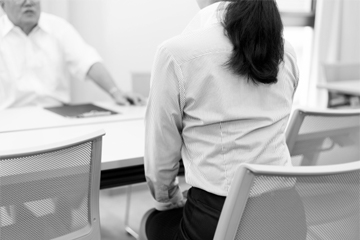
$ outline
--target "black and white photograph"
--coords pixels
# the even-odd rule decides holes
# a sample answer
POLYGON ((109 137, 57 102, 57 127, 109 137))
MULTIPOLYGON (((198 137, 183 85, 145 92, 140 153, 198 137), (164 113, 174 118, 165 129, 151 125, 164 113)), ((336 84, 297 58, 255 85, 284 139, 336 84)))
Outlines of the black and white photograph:
POLYGON ((360 240, 360 0, 0 0, 0 240, 360 240))

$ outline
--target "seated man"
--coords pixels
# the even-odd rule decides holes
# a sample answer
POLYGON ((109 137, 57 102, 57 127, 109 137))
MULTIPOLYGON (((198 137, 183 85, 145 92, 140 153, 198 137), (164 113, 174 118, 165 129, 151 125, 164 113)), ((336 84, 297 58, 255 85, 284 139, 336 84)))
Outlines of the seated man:
POLYGON ((70 78, 84 79, 88 77, 108 93, 117 103, 122 105, 131 104, 138 105, 144 102, 142 97, 134 93, 124 93, 117 86, 109 73, 101 62, 101 58, 95 50, 84 41, 74 27, 64 20, 53 15, 40 12, 40 0, 0 0, 0 4, 6 15, 0 18, 0 109, 33 105, 37 105, 46 107, 59 105, 70 102, 70 78))

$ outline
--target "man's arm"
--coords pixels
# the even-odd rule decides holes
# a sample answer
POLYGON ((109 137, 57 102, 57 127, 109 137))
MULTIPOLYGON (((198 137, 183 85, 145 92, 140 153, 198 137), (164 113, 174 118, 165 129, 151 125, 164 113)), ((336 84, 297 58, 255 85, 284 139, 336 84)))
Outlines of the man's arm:
POLYGON ((118 104, 125 105, 130 104, 139 105, 145 102, 143 98, 138 94, 122 92, 116 85, 111 75, 102 63, 100 57, 94 48, 87 44, 73 26, 64 20, 58 20, 58 23, 61 28, 56 33, 60 44, 64 53, 66 65, 72 77, 81 80, 87 77, 94 81, 97 85, 108 93, 118 104))
POLYGON ((126 93, 120 90, 116 85, 112 77, 108 71, 102 63, 98 62, 92 65, 87 73, 87 77, 88 77, 109 94, 116 102, 117 103, 121 105, 127 105, 131 104, 136 105, 142 105, 146 102, 145 101, 141 95, 134 93, 126 93))

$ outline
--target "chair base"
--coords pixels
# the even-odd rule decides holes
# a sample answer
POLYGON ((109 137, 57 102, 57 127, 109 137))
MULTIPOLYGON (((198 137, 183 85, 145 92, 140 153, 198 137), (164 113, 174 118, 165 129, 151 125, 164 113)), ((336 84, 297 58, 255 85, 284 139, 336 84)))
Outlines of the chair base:
POLYGON ((146 235, 146 228, 145 228, 148 217, 155 211, 155 209, 151 209, 147 211, 142 218, 140 225, 139 234, 137 240, 148 240, 147 236, 146 235))
POLYGON ((140 238, 139 237, 139 234, 133 229, 129 226, 125 226, 125 230, 127 233, 128 234, 132 236, 136 239, 140 238))

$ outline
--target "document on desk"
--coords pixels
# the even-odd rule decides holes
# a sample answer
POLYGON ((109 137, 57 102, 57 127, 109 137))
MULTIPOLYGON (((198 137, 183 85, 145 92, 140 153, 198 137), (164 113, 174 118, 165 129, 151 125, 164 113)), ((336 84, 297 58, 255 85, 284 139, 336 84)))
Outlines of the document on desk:
POLYGON ((85 118, 92 117, 107 116, 116 114, 120 114, 120 113, 94 105, 95 104, 78 104, 74 105, 66 105, 58 107, 53 107, 45 108, 45 109, 65 117, 72 118, 85 118))

